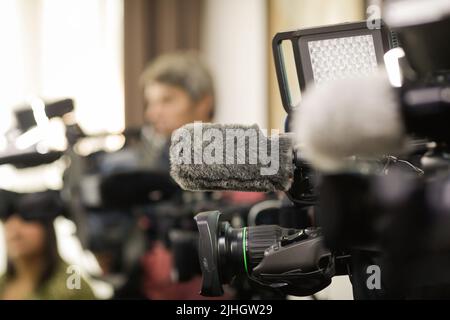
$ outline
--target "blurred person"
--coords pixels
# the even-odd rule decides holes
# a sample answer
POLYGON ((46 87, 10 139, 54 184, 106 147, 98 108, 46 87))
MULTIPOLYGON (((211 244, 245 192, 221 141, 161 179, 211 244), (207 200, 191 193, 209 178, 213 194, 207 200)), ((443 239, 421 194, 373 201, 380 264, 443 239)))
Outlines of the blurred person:
POLYGON ((72 274, 68 272, 68 266, 61 258, 57 249, 57 241, 53 221, 58 213, 55 212, 58 206, 53 203, 51 193, 43 192, 32 194, 18 194, 0 189, 1 194, 0 215, 3 222, 7 257, 7 268, 5 274, 0 279, 0 299, 9 299, 13 300, 26 299, 94 299, 95 297, 90 287, 84 279, 80 278, 77 286, 69 288, 68 277, 72 274))
POLYGON ((215 106, 215 97, 213 79, 207 67, 198 54, 194 52, 176 52, 159 56, 145 68, 141 76, 141 81, 144 91, 146 106, 144 118, 146 124, 142 130, 142 153, 141 160, 143 165, 169 172, 169 146, 171 133, 183 125, 196 121, 211 122, 214 116, 215 106))
MULTIPOLYGON (((141 83, 143 87, 146 102, 146 106, 144 118, 145 124, 141 131, 141 139, 137 146, 137 151, 139 155, 140 167, 169 174, 170 168, 169 155, 170 137, 173 131, 184 125, 195 121, 210 122, 214 115, 214 89, 212 76, 199 55, 194 52, 177 52, 159 56, 146 67, 141 76, 141 83)), ((133 274, 129 282, 136 283, 137 278, 144 296, 149 299, 203 299, 199 294, 201 284, 201 275, 196 276, 190 280, 178 283, 173 277, 174 263, 174 256, 163 239, 152 239, 150 247, 140 259, 140 275, 133 274)), ((120 299, 139 296, 136 291, 136 286, 128 284, 116 293, 115 297, 120 299)), ((142 224, 153 224, 149 221, 142 224)))
MULTIPOLYGON (((142 131, 142 161, 147 165, 153 163, 155 168, 169 173, 170 168, 169 155, 170 137, 173 131, 186 124, 196 121, 208 122, 212 121, 214 114, 215 100, 213 79, 207 67, 198 54, 194 52, 176 52, 159 56, 145 68, 141 76, 141 82, 143 86, 146 103, 146 108, 144 117, 146 124, 142 131)), ((200 275, 189 281, 177 283, 172 278, 173 262, 173 254, 162 241, 155 241, 151 248, 142 258, 144 277, 144 291, 149 299, 200 299, 199 291, 201 283, 200 275)))
MULTIPOLYGON (((215 109, 215 96, 213 79, 207 67, 198 54, 194 52, 177 52, 159 56, 146 67, 141 76, 141 81, 146 102, 146 107, 144 116, 145 124, 141 130, 139 141, 131 146, 136 149, 140 168, 169 174, 170 170, 169 151, 171 134, 181 126, 196 121, 209 122, 213 120, 215 109)), ((119 299, 129 298, 166 299, 207 299, 199 294, 202 280, 201 275, 197 275, 186 281, 178 281, 175 272, 175 257, 167 240, 154 235, 155 230, 149 231, 150 245, 140 259, 138 268, 134 268, 125 284, 116 291, 114 298, 119 299)), ((157 222, 153 221, 148 217, 142 217, 138 224, 144 229, 150 230, 157 222)), ((103 271, 107 273, 109 263, 103 264, 103 271)), ((233 296, 228 292, 221 299, 228 299, 233 296)), ((191 257, 198 262, 198 256, 191 257)), ((252 197, 252 192, 246 194, 252 197)), ((162 230, 156 230, 157 234, 162 230)))

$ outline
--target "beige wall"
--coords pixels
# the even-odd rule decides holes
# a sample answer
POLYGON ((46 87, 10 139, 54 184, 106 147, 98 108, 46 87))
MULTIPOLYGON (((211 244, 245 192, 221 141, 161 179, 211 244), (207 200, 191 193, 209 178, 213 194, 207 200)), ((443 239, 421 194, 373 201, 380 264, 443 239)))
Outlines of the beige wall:
POLYGON ((257 124, 263 128, 267 128, 268 95, 266 94, 267 82, 268 54, 267 49, 270 38, 267 34, 267 4, 265 0, 210 0, 205 2, 205 13, 202 38, 202 50, 214 76, 216 91, 217 107, 215 121, 221 123, 230 123, 257 124))
MULTIPOLYGON (((277 32, 293 30, 307 27, 346 22, 356 21, 364 19, 365 9, 365 0, 268 0, 268 18, 269 22, 268 27, 268 36, 271 40, 277 32)), ((269 86, 268 90, 269 98, 269 106, 268 110, 269 128, 282 128, 285 116, 281 101, 274 66, 273 57, 269 46, 269 86)), ((285 62, 291 73, 288 78, 292 78, 294 67, 293 63, 285 62)))

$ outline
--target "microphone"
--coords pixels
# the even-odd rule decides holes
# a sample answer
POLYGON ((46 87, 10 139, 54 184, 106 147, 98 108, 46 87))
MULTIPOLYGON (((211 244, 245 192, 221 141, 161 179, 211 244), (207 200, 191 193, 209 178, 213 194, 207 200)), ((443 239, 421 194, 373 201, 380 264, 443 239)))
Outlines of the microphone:
POLYGON ((309 161, 317 169, 327 172, 338 172, 346 167, 348 157, 355 156, 366 158, 375 158, 384 155, 395 155, 404 151, 408 140, 408 134, 412 134, 437 141, 450 141, 450 130, 448 124, 450 120, 450 100, 449 88, 439 87, 393 89, 390 85, 387 76, 383 73, 379 73, 373 76, 365 78, 340 80, 312 88, 306 92, 300 106, 295 113, 292 124, 295 134, 295 140, 302 152, 302 157, 309 161))
POLYGON ((268 138, 257 125, 216 124, 196 122, 181 127, 172 134, 170 150, 171 176, 183 189, 194 191, 211 191, 220 190, 261 192, 282 191, 288 191, 292 183, 294 168, 294 158, 292 144, 292 134, 273 134, 278 130, 272 130, 272 135, 268 138))

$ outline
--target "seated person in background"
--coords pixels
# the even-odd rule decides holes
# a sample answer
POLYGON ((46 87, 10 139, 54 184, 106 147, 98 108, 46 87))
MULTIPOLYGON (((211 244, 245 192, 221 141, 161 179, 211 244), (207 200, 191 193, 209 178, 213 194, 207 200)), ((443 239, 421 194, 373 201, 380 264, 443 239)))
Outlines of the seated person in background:
POLYGON ((0 217, 3 222, 7 253, 7 267, 6 272, 0 279, 0 299, 95 299, 93 292, 87 283, 81 278, 70 285, 69 276, 74 275, 68 272, 68 266, 61 258, 58 253, 56 236, 53 221, 56 216, 61 213, 58 206, 55 202, 55 193, 50 191, 28 194, 21 194, 0 190, 0 217))

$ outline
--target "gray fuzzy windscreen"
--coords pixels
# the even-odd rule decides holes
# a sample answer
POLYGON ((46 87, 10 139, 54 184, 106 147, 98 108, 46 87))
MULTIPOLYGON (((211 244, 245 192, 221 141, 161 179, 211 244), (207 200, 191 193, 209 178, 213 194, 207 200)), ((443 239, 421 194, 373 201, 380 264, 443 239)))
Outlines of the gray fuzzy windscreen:
POLYGON ((184 126, 175 131, 172 135, 170 151, 171 175, 176 182, 185 190, 200 191, 228 190, 239 191, 251 191, 266 192, 280 190, 285 191, 289 189, 293 178, 293 163, 292 136, 288 134, 275 135, 268 137, 261 131, 257 125, 246 126, 242 125, 233 125, 195 123, 184 126))

